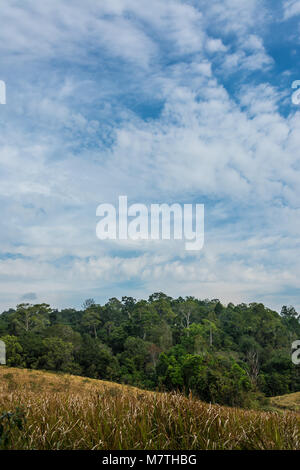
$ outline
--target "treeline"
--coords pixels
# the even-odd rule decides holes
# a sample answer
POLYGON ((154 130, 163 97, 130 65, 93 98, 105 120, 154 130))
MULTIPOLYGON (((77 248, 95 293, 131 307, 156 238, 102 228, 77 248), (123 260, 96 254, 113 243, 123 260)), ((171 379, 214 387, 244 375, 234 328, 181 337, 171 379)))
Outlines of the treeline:
POLYGON ((86 300, 79 311, 73 309, 55 310, 46 304, 22 304, 0 315, 0 337, 7 345, 7 364, 12 366, 59 371, 134 385, 146 389, 191 391, 203 400, 233 406, 258 407, 267 404, 266 397, 284 394, 300 390, 300 369, 291 362, 291 343, 300 337, 300 327, 299 316, 293 307, 283 307, 280 315, 259 303, 244 304, 223 306, 218 300, 200 300, 190 297, 174 299, 162 293, 155 293, 146 300, 137 301, 131 297, 123 297, 121 301, 113 297, 103 306, 95 303, 93 299, 86 300))

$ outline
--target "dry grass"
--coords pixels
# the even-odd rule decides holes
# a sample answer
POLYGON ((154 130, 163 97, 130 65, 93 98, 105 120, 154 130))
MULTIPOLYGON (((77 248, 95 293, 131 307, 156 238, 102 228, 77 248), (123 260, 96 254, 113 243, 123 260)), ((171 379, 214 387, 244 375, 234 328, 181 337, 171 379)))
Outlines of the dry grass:
POLYGON ((23 408, 26 420, 22 430, 15 427, 9 428, 7 448, 14 449, 103 449, 107 450, 122 449, 186 450, 215 449, 300 449, 300 416, 291 412, 262 412, 241 410, 202 403, 191 396, 187 398, 179 394, 150 393, 138 389, 105 382, 64 375, 0 367, 0 416, 3 412, 14 411, 19 405, 23 408))
POLYGON ((276 408, 281 409, 289 410, 297 412, 300 412, 300 392, 299 392, 284 395, 271 398, 271 405, 276 408))

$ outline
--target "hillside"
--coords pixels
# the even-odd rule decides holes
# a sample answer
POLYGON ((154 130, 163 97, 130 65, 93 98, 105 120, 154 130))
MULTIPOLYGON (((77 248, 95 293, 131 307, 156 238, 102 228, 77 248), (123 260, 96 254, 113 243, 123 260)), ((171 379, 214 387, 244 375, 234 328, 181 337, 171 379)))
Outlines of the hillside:
POLYGON ((1 366, 0 371, 0 423, 3 428, 0 437, 0 448, 13 449, 101 449, 105 450, 124 449, 189 449, 193 450, 208 449, 300 449, 300 416, 291 412, 267 412, 249 411, 204 403, 191 396, 186 397, 178 393, 159 393, 142 391, 137 388, 65 374, 57 374, 40 371, 11 368, 1 366))
POLYGON ((94 299, 87 299, 79 310, 69 308, 60 311, 47 304, 20 304, 0 314, 0 340, 6 344, 6 364, 13 367, 61 372, 124 384, 149 390, 180 391, 192 390, 193 394, 203 401, 236 407, 255 409, 265 408, 269 397, 298 392, 300 388, 300 369, 291 360, 291 343, 300 337, 299 315, 293 307, 283 307, 280 314, 259 303, 222 305, 217 299, 173 298, 161 292, 157 292, 142 300, 137 300, 131 297, 113 298, 103 305, 95 303, 94 299))
POLYGON ((293 411, 300 412, 300 392, 295 392, 297 393, 293 393, 280 396, 274 397, 271 398, 271 405, 276 408, 281 409, 289 410, 293 411))
MULTIPOLYGON (((84 393, 94 392, 98 390, 116 390, 129 391, 133 394, 141 391, 137 388, 112 382, 99 380, 78 376, 68 374, 37 370, 0 366, 0 391, 1 397, 8 392, 16 392, 20 390, 36 393, 44 392, 57 393, 61 392, 84 393)), ((152 392, 143 392, 147 394, 152 392)))

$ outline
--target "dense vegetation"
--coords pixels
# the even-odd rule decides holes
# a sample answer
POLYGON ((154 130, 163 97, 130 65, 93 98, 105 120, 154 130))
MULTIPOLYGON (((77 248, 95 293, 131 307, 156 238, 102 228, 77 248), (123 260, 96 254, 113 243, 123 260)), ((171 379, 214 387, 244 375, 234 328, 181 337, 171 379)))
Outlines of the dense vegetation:
POLYGON ((103 306, 96 304, 92 299, 86 300, 80 312, 73 309, 55 310, 46 304, 22 304, 0 315, 0 337, 7 345, 7 364, 12 366, 65 372, 132 385, 151 390, 193 392, 194 395, 205 401, 233 406, 253 407, 266 406, 265 397, 300 391, 300 368, 291 362, 291 343, 296 339, 300 339, 300 329, 299 316, 293 307, 283 307, 280 315, 258 303, 223 306, 218 300, 199 300, 192 297, 173 299, 162 293, 155 293, 146 300, 137 301, 130 297, 123 297, 121 301, 113 297, 103 306))
POLYGON ((300 450, 300 416, 290 411, 278 412, 265 412, 226 407, 204 403, 195 398, 191 394, 187 397, 176 392, 166 393, 149 392, 126 386, 65 374, 0 367, 0 449, 70 450, 75 449, 114 450, 143 449, 166 450, 239 449, 300 450))

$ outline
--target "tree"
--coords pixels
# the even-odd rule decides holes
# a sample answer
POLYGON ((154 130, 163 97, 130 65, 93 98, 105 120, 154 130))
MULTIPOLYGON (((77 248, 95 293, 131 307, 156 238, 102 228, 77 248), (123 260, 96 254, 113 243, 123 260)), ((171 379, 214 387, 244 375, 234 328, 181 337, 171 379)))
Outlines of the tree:
POLYGON ((283 317, 290 318, 298 318, 298 314, 293 306, 288 306, 290 307, 284 306, 283 306, 281 310, 281 314, 283 317))
POLYGON ((60 338, 56 337, 51 337, 43 339, 43 343, 45 351, 44 355, 41 357, 39 362, 41 367, 47 369, 58 371, 59 370, 66 372, 74 372, 75 367, 74 366, 73 347, 72 343, 64 341, 60 338))
POLYGON ((147 299, 137 301, 131 297, 123 297, 121 302, 113 297, 103 306, 97 305, 93 299, 87 299, 80 311, 74 309, 52 310, 48 304, 19 304, 16 309, 10 309, 0 314, 0 335, 7 344, 7 364, 30 368, 43 368, 117 381, 151 389, 161 385, 167 390, 180 389, 187 392, 191 390, 203 400, 235 406, 249 406, 258 402, 261 393, 271 396, 300 390, 300 368, 291 362, 291 343, 300 337, 299 315, 293 307, 283 306, 281 315, 259 303, 222 306, 219 300, 201 300, 191 297, 173 299, 158 291, 147 299))
POLYGON ((130 319, 136 303, 136 299, 135 299, 132 297, 123 296, 122 298, 123 310, 125 312, 129 319, 130 319))
POLYGON ((182 327, 187 329, 187 333, 189 337, 189 328, 191 324, 192 320, 192 316, 195 312, 197 307, 194 301, 192 300, 187 300, 180 306, 179 310, 182 327))
POLYGON ((16 311, 14 315, 14 322, 16 331, 23 331, 27 332, 32 331, 40 331, 47 327, 50 323, 49 316, 52 310, 48 304, 40 304, 32 305, 27 303, 23 303, 18 305, 16 311))
POLYGON ((80 350, 76 357, 82 367, 84 375, 98 379, 117 380, 119 379, 119 366, 117 358, 112 355, 110 348, 106 345, 86 334, 83 337, 83 342, 80 350))
POLYGON ((175 318, 175 314, 172 309, 171 302, 172 298, 161 292, 160 292, 150 295, 148 301, 150 305, 154 308, 158 315, 160 319, 165 321, 168 323, 172 323, 175 318))
POLYGON ((216 315, 220 315, 222 313, 223 309, 223 307, 221 303, 219 301, 215 306, 214 311, 216 315))
POLYGON ((25 366, 25 362, 24 358, 22 354, 23 353, 23 349, 16 336, 10 335, 6 335, 0 338, 5 344, 6 348, 6 364, 9 366, 14 366, 23 367, 25 366))
POLYGON ((260 369, 259 359, 257 351, 249 350, 246 355, 246 360, 249 367, 247 371, 249 377, 253 386, 256 388, 260 369))
POLYGON ((82 321, 83 326, 87 328, 89 330, 93 332, 95 338, 97 338, 97 329, 101 323, 100 315, 100 311, 101 307, 99 306, 93 305, 89 307, 88 307, 83 316, 82 321))
POLYGON ((155 344, 154 343, 150 343, 148 347, 149 354, 151 358, 152 363, 154 368, 156 367, 158 358, 160 353, 162 352, 162 349, 155 344))
POLYGON ((45 332, 45 336, 48 337, 56 337, 61 338, 64 342, 68 342, 72 344, 73 346, 74 351, 78 351, 80 349, 82 342, 81 334, 73 330, 73 328, 69 325, 67 325, 59 323, 51 326, 47 328, 45 332))
POLYGON ((89 298, 85 300, 82 305, 82 309, 85 310, 89 309, 89 308, 94 306, 95 304, 95 300, 93 298, 89 298))

